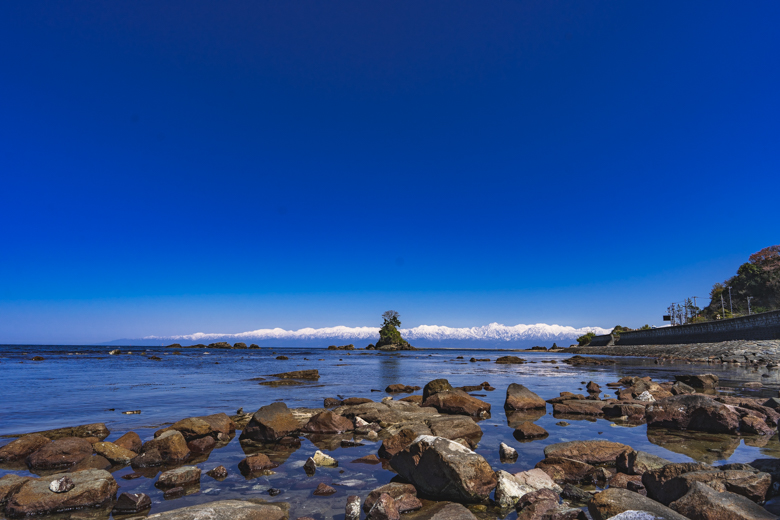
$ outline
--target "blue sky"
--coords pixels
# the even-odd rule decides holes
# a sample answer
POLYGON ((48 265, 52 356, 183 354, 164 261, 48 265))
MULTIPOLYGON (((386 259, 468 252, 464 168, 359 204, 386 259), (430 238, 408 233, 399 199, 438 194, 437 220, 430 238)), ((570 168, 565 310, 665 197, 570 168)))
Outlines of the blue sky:
POLYGON ((574 326, 658 324, 667 304, 687 296, 706 296, 713 283, 731 276, 750 254, 778 241, 780 169, 780 35, 778 2, 569 2, 533 1, 461 2, 157 2, 7 2, 0 5, 0 234, 0 342, 92 343, 124 337, 336 325, 376 325, 383 310, 399 310, 404 326, 428 324, 463 326, 548 322, 574 326))

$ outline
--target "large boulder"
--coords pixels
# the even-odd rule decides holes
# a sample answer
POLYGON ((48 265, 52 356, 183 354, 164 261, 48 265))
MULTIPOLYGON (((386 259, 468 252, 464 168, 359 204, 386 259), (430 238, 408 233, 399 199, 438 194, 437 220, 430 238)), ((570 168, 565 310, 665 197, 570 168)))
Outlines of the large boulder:
POLYGON ((33 453, 52 441, 48 438, 39 434, 28 434, 14 440, 0 448, 0 462, 10 462, 23 460, 33 453))
POLYGON ((98 442, 93 445, 93 449, 96 454, 105 458, 113 464, 129 464, 131 460, 137 456, 137 453, 129 450, 110 442, 98 442))
POLYGON ((423 401, 427 400, 431 396, 443 391, 449 391, 454 389, 450 384, 447 379, 437 379, 427 383, 423 389, 423 401))
POLYGON ((694 482, 686 494, 670 504, 670 508, 691 519, 698 520, 777 520, 777 516, 768 512, 767 510, 744 497, 734 493, 722 491, 717 491, 708 485, 700 482, 694 482))
POLYGON ((118 485, 110 473, 103 470, 86 470, 73 473, 62 473, 39 479, 33 479, 26 482, 8 500, 5 511, 6 515, 12 518, 36 515, 52 514, 86 508, 91 508, 106 505, 114 499, 118 490, 118 485), (75 486, 67 492, 59 493, 52 492, 49 487, 51 482, 68 476, 75 486))
POLYGON ((739 431, 740 415, 731 407, 700 394, 691 394, 689 395, 678 395, 652 403, 646 408, 646 416, 648 428, 659 427, 674 429, 734 434, 739 431))
POLYGON ((483 433, 480 427, 471 417, 461 416, 448 416, 443 417, 432 417, 424 421, 433 435, 450 439, 455 439, 464 438, 469 440, 481 438, 483 433))
POLYGON ((703 374, 699 375, 676 375, 675 380, 691 387, 700 389, 715 388, 718 386, 719 380, 718 376, 713 374, 703 374))
POLYGON ((222 500, 168 511, 148 516, 145 520, 276 520, 286 520, 288 515, 284 504, 261 504, 240 500, 222 500))
POLYGON ((281 402, 275 402, 271 404, 261 407, 252 417, 240 436, 240 440, 247 439, 258 442, 274 442, 293 433, 299 429, 299 424, 285 403, 281 402))
POLYGON ((643 511, 655 515, 654 520, 690 520, 690 519, 659 503, 638 493, 620 488, 610 488, 596 494, 588 504, 588 510, 594 520, 606 520, 626 511, 643 511))
POLYGON ((450 500, 469 503, 485 501, 496 486, 497 480, 495 473, 483 457, 454 441, 439 437, 422 435, 418 437, 411 445, 394 455, 390 462, 393 469, 402 477, 414 485, 420 494, 435 500, 450 500))
POLYGON ((191 454, 183 435, 179 432, 175 430, 169 430, 158 437, 144 443, 141 449, 141 453, 131 461, 132 466, 137 467, 152 467, 164 464, 175 464, 183 461, 191 454))
POLYGON ((340 433, 354 430, 353 422, 348 419, 331 411, 325 411, 313 416, 301 430, 303 432, 309 433, 332 434, 340 433))
POLYGON ((504 410, 518 410, 541 409, 546 408, 546 402, 536 394, 521 384, 511 383, 507 389, 504 410))
POLYGON ((624 444, 609 441, 597 440, 586 440, 584 441, 571 441, 554 444, 545 447, 544 451, 545 457, 559 457, 571 459, 590 464, 595 464, 614 463, 621 454, 632 449, 631 447, 624 444))
POLYGON ((155 432, 155 438, 168 430, 175 430, 181 432, 187 442, 207 436, 217 439, 220 434, 229 436, 234 434, 236 429, 235 423, 224 413, 214 414, 214 415, 194 417, 183 419, 168 427, 162 429, 155 432))
POLYGON ((133 432, 129 432, 112 442, 116 445, 126 449, 137 453, 140 452, 143 443, 140 437, 137 433, 133 432))
POLYGON ((155 486, 159 488, 166 489, 173 488, 179 486, 192 486, 200 483, 201 469, 194 466, 185 466, 173 469, 161 473, 155 486))
POLYGON ((86 439, 75 437, 58 439, 44 445, 38 450, 29 455, 26 460, 27 465, 32 471, 45 470, 55 470, 69 467, 92 455, 93 449, 92 444, 86 439))
POLYGON ((616 460, 616 467, 618 471, 630 475, 641 475, 648 471, 659 469, 666 465, 671 463, 671 461, 651 454, 643 451, 631 450, 620 454, 616 460))
POLYGON ((537 463, 535 468, 543 470, 551 479, 558 483, 569 483, 573 484, 588 483, 592 481, 595 467, 587 463, 577 460, 570 459, 562 457, 548 457, 537 463))
POLYGON ((727 491, 744 496, 755 502, 763 502, 772 483, 771 476, 767 473, 755 471, 730 469, 722 470, 697 463, 675 463, 667 465, 660 469, 646 472, 642 477, 642 481, 647 491, 649 497, 667 505, 685 495, 691 488, 695 482, 701 482, 719 491, 727 491))
POLYGON ((424 400, 423 407, 432 407, 441 413, 473 416, 477 417, 489 413, 491 408, 490 404, 471 396, 462 390, 458 389, 453 389, 439 392, 424 400))

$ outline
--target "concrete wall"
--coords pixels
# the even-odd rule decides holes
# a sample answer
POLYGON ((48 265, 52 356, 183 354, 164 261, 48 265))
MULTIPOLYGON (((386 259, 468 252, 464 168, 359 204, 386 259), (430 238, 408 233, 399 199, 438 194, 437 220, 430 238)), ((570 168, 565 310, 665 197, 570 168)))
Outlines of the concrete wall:
MULTIPOLYGON (((663 344, 704 343, 734 340, 747 340, 780 339, 780 310, 748 316, 687 325, 621 333, 616 345, 644 345, 663 344)), ((598 345, 592 341, 590 345, 597 346, 608 345, 600 342, 608 336, 596 336, 593 340, 600 339, 598 345)))
POLYGON ((611 334, 606 335, 594 336, 589 343, 588 346, 610 346, 614 344, 611 334))

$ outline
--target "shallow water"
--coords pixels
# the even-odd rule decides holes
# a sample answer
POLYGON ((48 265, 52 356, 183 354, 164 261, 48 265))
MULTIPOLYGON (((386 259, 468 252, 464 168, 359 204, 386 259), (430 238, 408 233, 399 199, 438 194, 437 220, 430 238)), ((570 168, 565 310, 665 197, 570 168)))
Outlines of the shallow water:
MULTIPOLYGON (((567 426, 556 425, 563 419, 552 416, 551 408, 534 422, 550 432, 546 439, 520 443, 514 439, 503 409, 506 388, 511 382, 522 383, 545 399, 558 396, 561 391, 583 392, 585 382, 596 381, 607 395, 615 395, 605 384, 627 375, 650 376, 657 382, 673 380, 675 374, 713 372, 721 378, 721 384, 736 395, 775 397, 780 386, 779 371, 730 368, 724 365, 656 364, 652 359, 620 358, 615 365, 574 367, 559 363, 572 355, 531 352, 514 353, 533 363, 522 365, 495 365, 494 360, 507 352, 489 351, 430 350, 395 353, 286 348, 254 350, 180 350, 180 356, 165 348, 127 349, 134 353, 111 357, 105 347, 0 347, 0 373, 2 380, 0 407, 0 436, 103 421, 111 431, 108 441, 134 430, 145 440, 152 438, 154 431, 181 418, 224 412, 232 416, 239 407, 248 412, 280 399, 290 407, 321 407, 324 397, 367 397, 377 401, 386 396, 383 388, 394 383, 423 386, 432 379, 447 378, 453 386, 477 385, 487 380, 497 390, 473 393, 492 405, 492 418, 479 422, 484 434, 476 450, 495 468, 515 472, 532 468, 542 458, 545 445, 569 440, 600 439, 621 442, 677 462, 696 460, 712 463, 743 462, 780 454, 777 434, 770 439, 753 436, 685 435, 680 432, 650 431, 644 425, 629 427, 602 419, 566 417, 567 426), (297 386, 275 388, 260 385, 256 378, 274 379, 269 374, 312 368, 320 370, 320 380, 297 386), (514 464, 502 464, 497 453, 501 441, 517 448, 520 457, 514 464), (754 391, 740 388, 746 381, 760 381, 765 387, 754 391), (491 358, 491 362, 469 363, 470 357, 491 358), (128 410, 142 410, 140 415, 123 415, 128 410), (274 359, 280 353, 290 357, 287 361, 274 359), (46 358, 42 361, 30 361, 36 355, 46 358), (151 355, 162 357, 162 361, 150 360, 151 355)), ((154 486, 156 475, 132 480, 118 478, 133 471, 128 466, 113 471, 122 492, 145 492, 153 499, 152 513, 204 502, 232 498, 260 498, 291 503, 291 519, 307 515, 319 519, 343 518, 345 498, 352 493, 364 497, 372 489, 389 481, 395 474, 380 467, 349 463, 355 459, 376 452, 380 444, 363 440, 364 446, 329 450, 327 444, 303 439, 300 450, 276 455, 281 464, 274 474, 246 481, 237 470, 238 462, 246 456, 236 437, 225 447, 213 451, 207 460, 196 464, 205 471, 222 464, 231 474, 221 483, 203 474, 200 489, 182 498, 166 501, 154 486), (339 468, 318 468, 316 475, 307 479, 301 465, 318 447, 339 460, 339 468), (339 492, 331 497, 315 497, 310 494, 320 481, 333 485, 339 492), (283 492, 272 499, 267 492, 271 486, 283 492)), ((0 476, 10 472, 30 473, 0 468, 0 476)))

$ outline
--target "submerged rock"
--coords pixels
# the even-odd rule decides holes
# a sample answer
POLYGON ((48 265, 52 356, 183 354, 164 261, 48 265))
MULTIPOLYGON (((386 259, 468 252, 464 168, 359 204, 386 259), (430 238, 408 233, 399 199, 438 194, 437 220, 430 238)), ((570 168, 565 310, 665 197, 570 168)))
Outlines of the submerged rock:
POLYGON ((283 379, 295 379, 314 380, 318 380, 320 376, 317 369, 312 369, 308 370, 303 370, 274 374, 271 376, 283 379))
POLYGON ((523 422, 514 430, 513 436, 517 439, 522 441, 529 440, 546 438, 549 434, 545 429, 531 422, 523 422))

